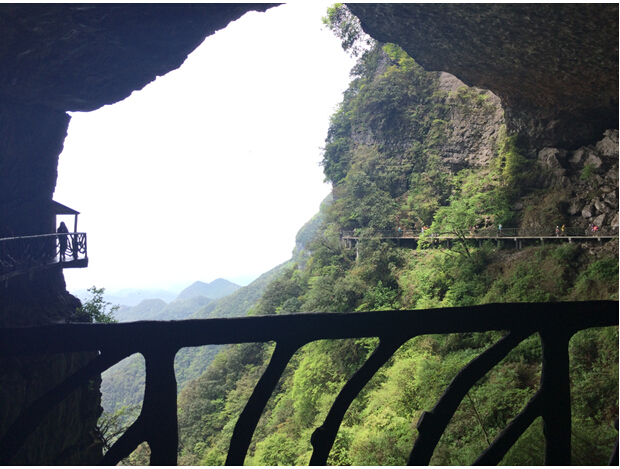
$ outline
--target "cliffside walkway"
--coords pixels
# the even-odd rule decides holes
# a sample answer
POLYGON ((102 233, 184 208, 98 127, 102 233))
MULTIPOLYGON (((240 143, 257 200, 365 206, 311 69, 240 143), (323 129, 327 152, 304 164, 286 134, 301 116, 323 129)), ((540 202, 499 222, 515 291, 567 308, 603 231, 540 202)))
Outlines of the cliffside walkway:
POLYGON ((0 239, 0 281, 6 280, 12 277, 25 274, 59 264, 64 268, 82 268, 88 266, 87 245, 86 233, 52 234, 6 238, 0 239), (62 236, 67 240, 63 243, 65 248, 61 254, 61 240, 62 236))
MULTIPOLYGON (((589 228, 581 227, 566 227, 562 233, 561 228, 556 235, 555 228, 504 228, 500 230, 496 228, 487 228, 476 230, 469 230, 458 235, 454 232, 435 232, 416 230, 393 230, 375 232, 380 239, 395 240, 400 246, 401 240, 405 240, 404 246, 408 242, 416 246, 420 240, 436 246, 445 243, 448 248, 456 241, 473 241, 481 245, 483 241, 494 241, 500 246, 505 246, 504 242, 513 241, 516 249, 521 249, 524 243, 540 242, 541 244, 554 241, 579 242, 596 240, 601 243, 605 241, 618 238, 618 228, 602 227, 597 231, 592 232, 589 228)), ((348 247, 352 247, 359 241, 360 237, 356 231, 343 231, 341 237, 348 247)))
MULTIPOLYGON (((372 354, 341 389, 325 419, 315 430, 311 438, 313 450, 310 465, 325 466, 347 409, 369 381, 405 342, 419 335, 481 332, 490 330, 506 331, 505 336, 458 371, 432 410, 424 412, 417 421, 418 436, 411 448, 408 465, 428 465, 436 446, 455 412, 472 387, 520 343, 533 334, 539 334, 542 345, 540 387, 530 400, 477 458, 473 465, 497 465, 528 427, 540 416, 544 421, 545 465, 571 465, 571 404, 569 354, 569 341, 574 334, 583 329, 618 325, 618 301, 590 301, 584 302, 491 304, 455 308, 345 313, 302 313, 282 315, 172 321, 150 321, 114 324, 60 324, 32 327, 0 328, 0 359, 47 354, 98 351, 92 361, 26 405, 0 438, 0 464, 8 465, 36 428, 62 400, 119 361, 135 353, 142 353, 146 363, 145 390, 141 413, 138 418, 102 458, 100 465, 116 465, 145 440, 151 449, 151 465, 176 465, 179 441, 177 410, 177 389, 174 366, 175 355, 181 348, 215 344, 227 344, 276 341, 276 347, 268 366, 256 385, 234 428, 226 464, 238 466, 243 465, 256 427, 268 401, 295 352, 306 344, 315 340, 379 337, 379 344, 372 354)), ((610 465, 618 465, 618 445, 610 449, 610 465)))

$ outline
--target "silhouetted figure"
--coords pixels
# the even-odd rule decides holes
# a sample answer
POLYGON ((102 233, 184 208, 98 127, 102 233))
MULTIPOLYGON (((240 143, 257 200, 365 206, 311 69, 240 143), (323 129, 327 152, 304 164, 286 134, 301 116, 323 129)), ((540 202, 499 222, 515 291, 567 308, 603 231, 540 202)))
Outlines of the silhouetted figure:
MULTIPOLYGON (((58 236, 59 241, 60 259, 61 262, 65 260, 65 255, 67 248, 67 234, 62 234, 58 236)), ((68 233, 68 229, 64 222, 61 222, 58 228, 57 233, 68 233)))

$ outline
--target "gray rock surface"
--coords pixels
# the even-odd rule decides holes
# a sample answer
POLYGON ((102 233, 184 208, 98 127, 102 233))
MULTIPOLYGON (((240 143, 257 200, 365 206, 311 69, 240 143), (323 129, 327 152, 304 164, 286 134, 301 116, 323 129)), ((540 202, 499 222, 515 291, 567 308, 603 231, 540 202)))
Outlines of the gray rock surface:
POLYGON ((499 96, 504 104, 508 130, 521 132, 531 147, 555 147, 573 150, 598 138, 604 130, 618 128, 618 4, 469 4, 357 3, 347 5, 361 20, 365 31, 378 40, 397 43, 426 69, 449 72, 469 85, 489 89, 499 96))

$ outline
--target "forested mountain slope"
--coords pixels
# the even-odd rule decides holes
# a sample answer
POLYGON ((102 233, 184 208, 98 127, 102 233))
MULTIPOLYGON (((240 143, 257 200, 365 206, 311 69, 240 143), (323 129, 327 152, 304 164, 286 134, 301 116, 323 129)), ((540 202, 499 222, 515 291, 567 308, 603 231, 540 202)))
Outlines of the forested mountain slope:
MULTIPOLYGON (((223 279, 218 279, 210 283, 196 282, 181 292, 177 299, 167 304, 160 300, 144 300, 136 307, 122 307, 116 314, 116 318, 121 322, 147 320, 172 320, 217 317, 235 317, 245 315, 260 297, 266 287, 284 268, 284 263, 267 272, 246 287, 241 287, 223 279), (217 299, 213 300, 200 295, 192 296, 200 292, 213 294, 217 299)), ((102 373, 102 405, 106 414, 112 414, 127 406, 132 407, 140 405, 144 394, 145 376, 144 358, 137 354, 122 361, 102 373)), ((221 346, 210 345, 201 347, 186 348, 179 351, 175 359, 175 366, 178 390, 182 389, 188 381, 199 377, 211 363, 221 346)))
POLYGON ((160 299, 145 299, 135 306, 121 306, 114 314, 115 319, 121 322, 129 322, 143 320, 147 320, 161 312, 167 306, 166 302, 160 299))
MULTIPOLYGON (((325 221, 305 250, 305 261, 288 266, 267 288, 249 314, 288 314, 301 311, 332 312, 401 309, 423 309, 491 303, 618 299, 618 242, 533 245, 520 250, 498 249, 496 245, 456 243, 449 249, 429 249, 429 243, 420 242, 417 249, 405 249, 380 238, 379 231, 428 227, 430 232, 449 232, 459 236, 489 226, 554 228, 558 224, 586 227, 594 221, 612 230, 617 224, 618 131, 610 130, 597 142, 573 152, 556 149, 519 148, 516 135, 506 135, 500 101, 488 91, 467 87, 445 73, 427 73, 395 46, 377 44, 358 61, 353 80, 330 124, 323 161, 326 178, 334 184, 333 203, 324 205, 325 221), (348 249, 339 241, 342 230, 355 230, 360 239, 357 249, 348 249)), ((405 464, 417 431, 416 424, 423 411, 430 409, 459 369, 503 335, 499 332, 419 337, 404 345, 354 402, 347 413, 329 460, 331 464, 392 465, 405 464)), ((308 464, 311 452, 310 436, 325 416, 342 385, 375 348, 375 339, 312 342, 294 355, 259 423, 245 464, 308 464)), ((200 378, 188 384, 179 396, 181 464, 223 464, 236 420, 273 351, 272 344, 242 344, 223 350, 200 378)), ((474 387, 460 407, 435 451, 431 464, 470 464, 539 388, 541 351, 539 337, 531 336, 474 387)), ((606 464, 617 434, 612 422, 618 414, 618 327, 582 331, 572 339, 570 348, 573 407, 573 461, 578 464, 606 464)), ((537 420, 505 458, 503 464, 543 464, 542 424, 537 420)))

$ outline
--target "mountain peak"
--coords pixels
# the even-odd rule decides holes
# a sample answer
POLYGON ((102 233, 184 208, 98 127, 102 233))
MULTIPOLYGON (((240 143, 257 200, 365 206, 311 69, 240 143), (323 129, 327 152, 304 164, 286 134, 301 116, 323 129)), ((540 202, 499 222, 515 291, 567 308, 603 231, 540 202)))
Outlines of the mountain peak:
POLYGON ((219 278, 210 283, 206 283, 201 281, 197 281, 179 293, 176 299, 188 299, 197 296, 204 296, 209 298, 216 299, 229 295, 240 288, 240 286, 221 278, 219 278))

